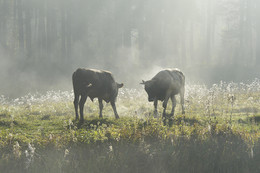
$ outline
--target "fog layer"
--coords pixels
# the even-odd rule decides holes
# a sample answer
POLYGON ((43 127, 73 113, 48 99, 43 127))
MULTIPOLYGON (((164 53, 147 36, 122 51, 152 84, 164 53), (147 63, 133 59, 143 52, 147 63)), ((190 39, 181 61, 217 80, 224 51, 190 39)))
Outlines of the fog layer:
POLYGON ((0 95, 6 95, 12 97, 35 91, 72 89, 71 78, 73 72, 79 67, 98 68, 112 71, 117 81, 125 83, 125 86, 139 88, 139 81, 149 79, 161 69, 177 67, 185 73, 188 82, 212 84, 221 80, 227 81, 246 82, 259 76, 260 56, 260 0, 254 0, 141 0, 27 0, 0 0, 0 95))

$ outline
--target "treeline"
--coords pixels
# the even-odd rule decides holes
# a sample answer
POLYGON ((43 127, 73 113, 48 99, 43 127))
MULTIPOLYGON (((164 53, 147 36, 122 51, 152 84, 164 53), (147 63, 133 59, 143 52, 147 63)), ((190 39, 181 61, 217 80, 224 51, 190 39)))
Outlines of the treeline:
MULTIPOLYGON (((254 67, 260 64, 260 0, 254 0, 148 0, 40 0, 0 0, 0 58, 7 64, 22 70, 31 69, 40 73, 56 68, 60 71, 65 73, 79 66, 98 66, 108 69, 123 69, 127 71, 139 68, 148 67, 152 65, 178 67, 184 69, 192 67, 209 67, 223 65, 254 67)), ((5 66, 1 65, 2 71, 5 66)))

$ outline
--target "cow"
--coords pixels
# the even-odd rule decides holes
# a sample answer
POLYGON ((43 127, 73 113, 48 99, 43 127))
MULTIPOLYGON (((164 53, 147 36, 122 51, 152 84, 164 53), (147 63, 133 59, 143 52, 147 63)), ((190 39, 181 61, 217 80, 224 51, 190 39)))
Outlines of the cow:
POLYGON ((172 107, 171 114, 169 114, 173 117, 176 104, 176 100, 175 95, 180 94, 180 97, 182 109, 182 114, 185 114, 184 105, 184 96, 185 88, 184 90, 185 82, 185 77, 183 73, 178 69, 165 69, 156 74, 151 80, 145 81, 143 79, 141 84, 143 84, 148 95, 148 101, 150 102, 154 101, 154 113, 157 117, 158 111, 157 113, 157 108, 158 100, 163 101, 163 117, 166 117, 166 109, 169 98, 171 98, 172 102, 172 107))
POLYGON ((74 94, 74 105, 76 117, 76 121, 79 117, 78 116, 78 106, 79 104, 80 114, 80 121, 84 121, 83 113, 84 105, 86 101, 87 97, 88 97, 93 101, 94 98, 98 98, 100 112, 99 113, 99 117, 102 118, 103 100, 108 103, 110 102, 111 105, 113 109, 115 116, 116 119, 120 118, 119 117, 117 112, 115 103, 118 93, 118 89, 123 87, 123 83, 121 84, 115 82, 114 78, 111 72, 102 70, 90 69, 79 68, 73 73, 72 78, 74 94), (80 100, 79 102, 79 98, 80 96, 80 100))

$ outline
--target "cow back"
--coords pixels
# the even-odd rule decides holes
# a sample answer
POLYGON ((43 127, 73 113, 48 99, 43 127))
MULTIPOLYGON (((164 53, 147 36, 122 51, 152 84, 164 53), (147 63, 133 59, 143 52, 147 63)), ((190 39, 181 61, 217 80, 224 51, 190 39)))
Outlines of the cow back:
POLYGON ((152 90, 151 92, 154 92, 158 100, 164 100, 167 92, 170 92, 175 95, 179 93, 181 89, 182 88, 184 87, 185 79, 184 75, 183 74, 180 70, 176 69, 165 69, 167 70, 163 70, 156 74, 151 80, 152 82, 153 80, 153 86, 151 86, 152 90))
POLYGON ((107 71, 91 69, 85 69, 79 68, 74 72, 73 77, 73 81, 74 93, 76 89, 79 93, 80 94, 85 94, 89 96, 92 100, 97 97, 104 99, 107 102, 111 101, 111 99, 117 95, 117 90, 116 83, 111 73, 107 71))

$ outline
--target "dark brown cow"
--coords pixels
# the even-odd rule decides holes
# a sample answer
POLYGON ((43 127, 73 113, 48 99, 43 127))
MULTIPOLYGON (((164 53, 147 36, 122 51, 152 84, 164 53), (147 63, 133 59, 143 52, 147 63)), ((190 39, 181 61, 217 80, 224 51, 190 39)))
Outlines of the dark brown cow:
POLYGON ((87 97, 89 97, 93 101, 94 98, 98 98, 100 111, 99 117, 102 117, 102 113, 103 105, 102 101, 110 102, 110 103, 112 107, 116 118, 119 118, 116 108, 115 102, 118 94, 118 89, 124 86, 121 84, 116 83, 111 73, 111 72, 100 70, 90 69, 86 69, 78 68, 73 74, 72 78, 73 82, 74 96, 75 96, 74 100, 74 104, 76 116, 76 119, 78 119, 78 105, 79 103, 80 113, 80 120, 82 121, 84 120, 83 115, 83 110, 87 97), (79 98, 80 96, 80 100, 79 102, 79 98))
POLYGON ((147 92, 148 96, 148 100, 149 102, 153 101, 155 110, 154 111, 155 115, 157 115, 157 106, 158 100, 163 101, 163 108, 164 108, 163 112, 163 116, 166 116, 166 109, 169 98, 171 98, 172 102, 172 109, 171 113, 172 117, 174 115, 174 111, 176 104, 176 100, 175 95, 180 94, 182 109, 182 114, 185 114, 184 105, 184 94, 185 90, 184 89, 185 81, 185 77, 181 71, 177 69, 167 69, 161 71, 157 74, 150 80, 146 81, 142 81, 142 83, 140 83, 145 85, 145 91, 147 92))

